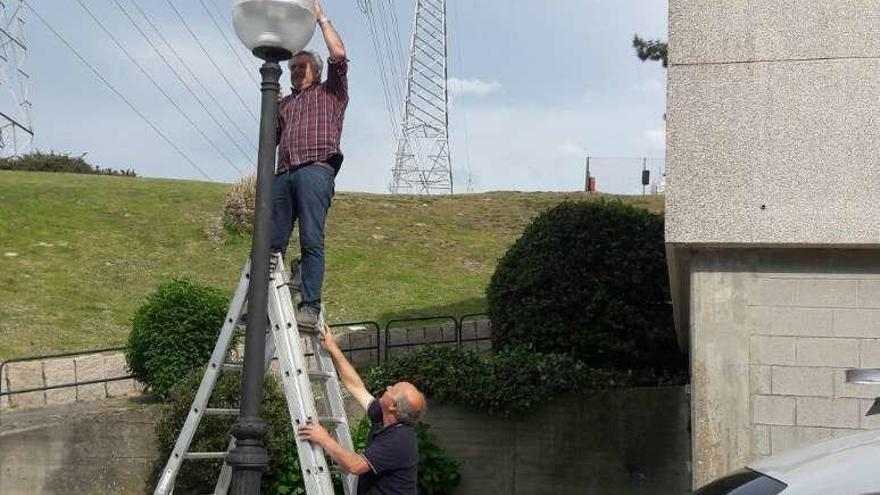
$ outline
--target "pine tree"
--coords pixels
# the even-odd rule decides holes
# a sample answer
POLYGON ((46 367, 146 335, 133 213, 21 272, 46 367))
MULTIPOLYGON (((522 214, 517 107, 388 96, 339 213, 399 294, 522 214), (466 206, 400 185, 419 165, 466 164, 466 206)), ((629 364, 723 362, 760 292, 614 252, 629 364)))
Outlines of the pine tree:
POLYGON ((668 43, 660 40, 646 40, 635 34, 633 40, 633 46, 639 59, 643 61, 651 60, 654 61, 661 61, 664 68, 668 66, 667 52, 668 54, 668 43))

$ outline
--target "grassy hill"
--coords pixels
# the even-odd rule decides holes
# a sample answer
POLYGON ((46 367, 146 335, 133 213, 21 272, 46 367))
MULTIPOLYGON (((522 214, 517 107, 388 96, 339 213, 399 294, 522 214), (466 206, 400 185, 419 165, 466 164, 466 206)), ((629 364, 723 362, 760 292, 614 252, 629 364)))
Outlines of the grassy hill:
MULTIPOLYGON (((125 344, 132 312, 162 280, 184 277, 232 292, 250 247, 250 237, 227 234, 220 223, 225 184, 120 177, 0 171, 0 360, 58 352, 70 352, 125 344)), ((484 290, 498 259, 534 216, 565 199, 589 199, 581 193, 531 193, 501 192, 430 198, 341 193, 334 198, 327 227, 327 271, 324 296, 329 321, 382 320, 408 316, 481 312, 485 306, 484 290)), ((661 198, 628 198, 630 202, 656 210, 663 208, 661 198)))

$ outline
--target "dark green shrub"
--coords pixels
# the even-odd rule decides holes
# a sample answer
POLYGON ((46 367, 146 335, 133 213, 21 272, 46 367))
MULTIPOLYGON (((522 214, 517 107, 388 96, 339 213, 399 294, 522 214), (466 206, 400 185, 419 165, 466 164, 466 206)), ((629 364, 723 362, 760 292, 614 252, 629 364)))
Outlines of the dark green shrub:
POLYGON ((419 494, 424 495, 447 495, 458 485, 461 479, 460 468, 461 462, 452 458, 437 444, 434 436, 428 431, 430 427, 427 423, 420 423, 416 426, 419 449, 419 459, 418 476, 419 494))
POLYGON ((538 216, 500 261, 487 289, 487 302, 493 326, 493 345, 497 349, 527 345, 540 352, 566 352, 592 367, 643 372, 677 373, 684 370, 685 360, 677 346, 671 309, 665 255, 663 219, 660 215, 616 201, 566 202, 538 216))
MULTIPOLYGON (((285 486, 303 486, 287 406, 279 386, 272 376, 268 376, 264 385, 263 418, 267 426, 265 442, 270 458, 269 471, 263 480, 263 493, 283 494, 304 493, 293 491, 283 491, 285 486)), ((200 369, 191 373, 169 391, 167 405, 156 428, 157 438, 160 454, 154 469, 153 479, 149 486, 153 487, 170 455, 200 383, 204 370, 200 369)), ((175 494, 200 494, 212 491, 222 465, 221 461, 189 461, 184 463, 175 483, 175 494)), ((189 450, 194 451, 226 451, 230 437, 230 429, 236 418, 204 415, 189 450)), ((218 408, 235 408, 239 407, 240 387, 240 375, 233 373, 220 375, 209 404, 218 408)))
POLYGON ((486 413, 505 415, 529 410, 564 392, 593 390, 624 386, 652 386, 666 384, 668 378, 647 373, 636 375, 624 372, 591 369, 572 357, 561 354, 541 354, 529 348, 509 348, 494 354, 487 354, 450 347, 429 347, 403 354, 369 371, 364 378, 369 389, 378 392, 397 381, 410 381, 430 398, 471 407, 486 413))
POLYGON ((192 370, 205 365, 213 350, 227 311, 228 299, 223 293, 215 289, 198 285, 186 280, 173 280, 160 286, 134 314, 126 354, 127 362, 135 377, 160 396, 166 394, 171 387, 192 370))
MULTIPOLYGON (((264 386, 263 417, 267 427, 266 444, 270 460, 269 468, 263 479, 262 493, 273 495, 304 495, 305 491, 289 415, 284 397, 276 380, 269 375, 264 386)), ((166 407, 156 429, 160 455, 155 466, 152 481, 148 486, 153 487, 172 450, 200 383, 203 370, 198 370, 170 390, 166 407)), ((443 495, 449 493, 460 480, 459 463, 449 457, 437 444, 425 424, 417 428, 420 456, 419 481, 421 493, 427 495, 443 495)), ((212 489, 222 466, 220 461, 184 462, 175 484, 175 492, 182 495, 207 493, 212 489)), ((223 451, 228 447, 230 429, 236 418, 231 417, 204 416, 191 445, 191 451, 223 451)), ((210 402, 212 407, 237 408, 239 401, 240 374, 224 374, 218 381, 210 402)), ((365 417, 351 429, 355 451, 361 451, 366 447, 369 431, 369 424, 365 417)), ((340 477, 334 476, 337 493, 342 493, 340 477)))
POLYGON ((91 165, 84 160, 85 155, 74 157, 67 154, 35 152, 18 157, 6 158, 0 158, 0 170, 38 171, 43 172, 57 172, 106 175, 115 175, 133 177, 138 176, 133 169, 117 170, 108 168, 104 169, 91 165))

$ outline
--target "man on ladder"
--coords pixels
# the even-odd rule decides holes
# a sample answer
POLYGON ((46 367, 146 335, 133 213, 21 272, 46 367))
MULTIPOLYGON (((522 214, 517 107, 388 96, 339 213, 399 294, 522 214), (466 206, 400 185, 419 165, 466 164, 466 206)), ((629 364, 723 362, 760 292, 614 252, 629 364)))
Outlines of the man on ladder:
POLYGON ((388 387, 378 400, 368 392, 361 378, 339 348, 330 328, 325 325, 322 343, 324 348, 333 359, 339 378, 348 391, 367 412, 371 424, 370 435, 367 446, 363 453, 358 454, 343 447, 317 422, 309 422, 298 429, 300 437, 319 445, 336 463, 339 467, 347 472, 359 475, 357 494, 414 495, 418 494, 417 471, 419 458, 415 425, 422 418, 427 406, 424 395, 411 383, 400 382, 388 387))
POLYGON ((271 250, 284 255, 293 229, 294 222, 299 221, 302 284, 301 291, 302 301, 296 309, 296 317, 299 328, 314 331, 318 324, 321 307, 321 292, 324 275, 324 230, 327 213, 334 193, 335 179, 343 160, 340 145, 343 121, 349 98, 347 77, 348 63, 344 46, 339 35, 319 3, 315 1, 316 17, 329 51, 327 81, 321 82, 323 62, 315 52, 303 51, 295 54, 289 64, 293 93, 283 98, 279 95, 278 163, 273 183, 273 229, 271 250))

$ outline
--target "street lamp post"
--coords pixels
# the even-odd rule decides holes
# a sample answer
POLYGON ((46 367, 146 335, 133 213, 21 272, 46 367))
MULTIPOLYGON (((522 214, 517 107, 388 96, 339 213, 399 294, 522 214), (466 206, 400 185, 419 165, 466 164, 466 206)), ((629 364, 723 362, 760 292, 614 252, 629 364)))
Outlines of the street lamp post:
POLYGON ((241 386, 241 403, 238 420, 231 430, 237 444, 227 457, 233 473, 230 494, 235 495, 259 495, 262 476, 268 465, 268 457, 264 442, 266 426, 261 417, 265 360, 265 342, 268 318, 267 310, 272 213, 272 181, 274 173, 278 107, 277 100, 281 68, 278 62, 291 58, 292 54, 302 49, 313 36, 315 25, 315 10, 313 0, 237 0, 232 10, 236 33, 252 53, 265 61, 260 70, 262 77, 261 90, 262 94, 254 225, 248 298, 248 316, 246 325, 245 352, 241 386))

